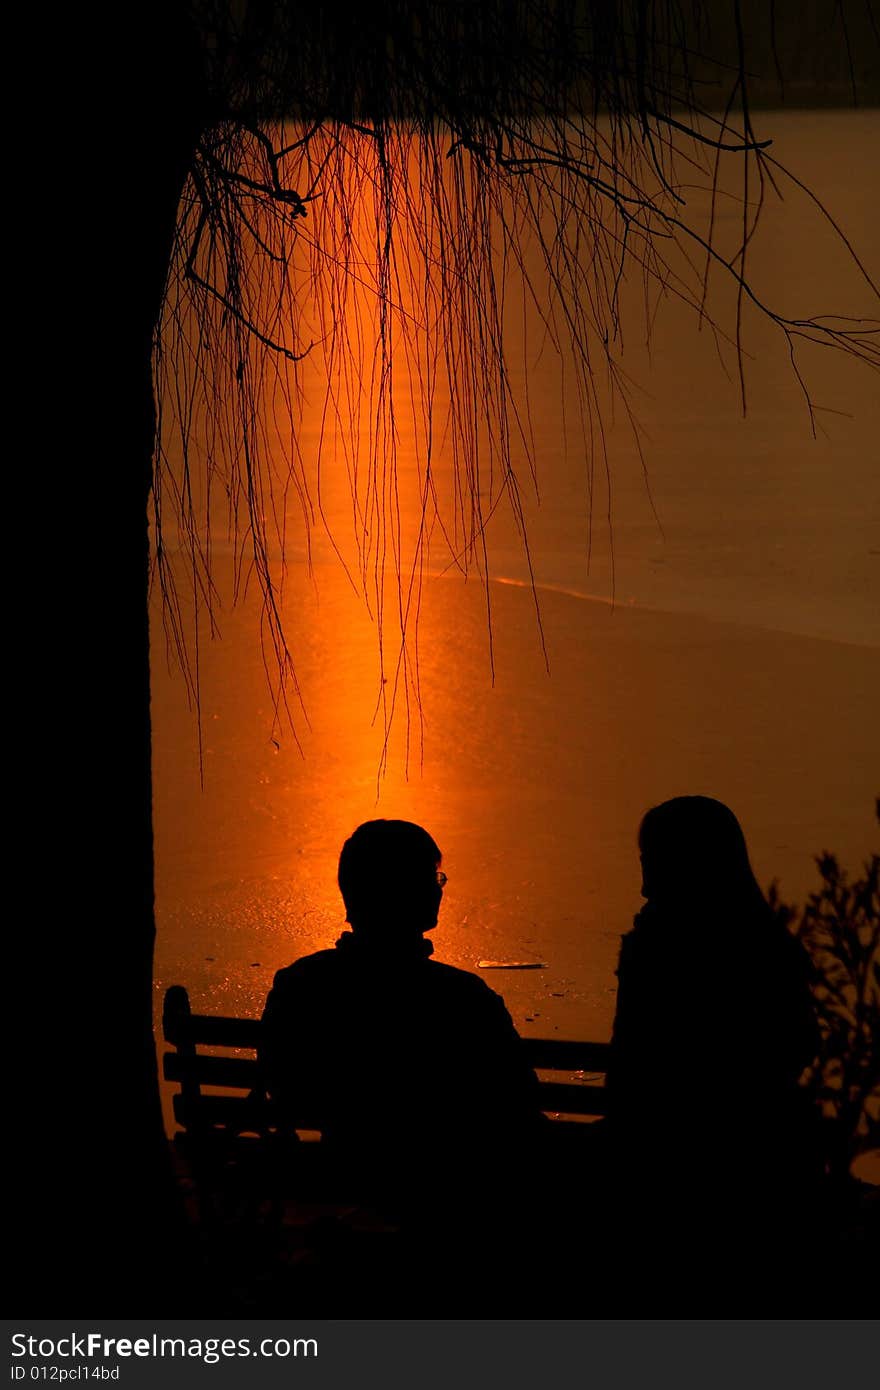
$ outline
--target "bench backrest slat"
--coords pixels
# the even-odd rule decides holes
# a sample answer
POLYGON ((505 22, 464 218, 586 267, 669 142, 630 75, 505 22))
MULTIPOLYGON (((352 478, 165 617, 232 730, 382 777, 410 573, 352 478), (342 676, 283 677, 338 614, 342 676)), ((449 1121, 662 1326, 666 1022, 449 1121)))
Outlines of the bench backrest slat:
POLYGON ((605 1043, 534 1038, 524 1038, 523 1043, 528 1062, 536 1071, 553 1070, 576 1072, 580 1071, 604 1073, 608 1066, 610 1045, 605 1043))
POLYGON ((197 1055, 193 1058, 183 1057, 178 1053, 167 1053, 163 1060, 164 1079, 182 1082, 195 1081, 199 1085, 242 1089, 249 1092, 261 1088, 263 1080, 257 1059, 203 1055, 197 1055))
MULTIPOLYGON (((163 1056, 164 1078, 180 1083, 180 1092, 174 1099, 175 1118, 189 1131, 210 1129, 220 1126, 232 1132, 269 1129, 276 1124, 275 1108, 265 1093, 264 1079, 256 1056, 219 1056, 196 1051, 199 1046, 245 1049, 255 1053, 261 1041, 262 1027, 260 1020, 192 1014, 187 993, 182 986, 172 986, 166 993, 163 1021, 166 1040, 177 1049, 163 1056), (202 1086, 246 1092, 238 1095, 205 1095, 202 1086)), ((603 1073, 608 1065, 609 1044, 551 1039, 523 1039, 528 1063, 539 1073, 556 1073, 552 1078, 541 1076, 541 1103, 546 1112, 576 1115, 596 1116, 606 1114, 606 1097, 603 1087, 572 1076, 579 1073, 603 1073)), ((296 1124, 303 1129, 315 1128, 304 1115, 296 1124)))
MULTIPOLYGON (((201 1095, 195 1107, 184 1095, 178 1094, 173 1099, 174 1118, 188 1131, 208 1131, 220 1127, 234 1134, 250 1131, 265 1132, 278 1127, 278 1119, 273 1101, 262 1095, 201 1095)), ((309 1123, 309 1116, 304 1115, 299 1118, 299 1129, 317 1129, 317 1124, 309 1123)))
MULTIPOLYGON (((262 1020, 214 1015, 191 1014, 184 1024, 180 1035, 196 1046, 217 1046, 256 1050, 262 1038, 262 1020)), ((177 1040, 166 1032, 166 1039, 171 1043, 177 1040)))

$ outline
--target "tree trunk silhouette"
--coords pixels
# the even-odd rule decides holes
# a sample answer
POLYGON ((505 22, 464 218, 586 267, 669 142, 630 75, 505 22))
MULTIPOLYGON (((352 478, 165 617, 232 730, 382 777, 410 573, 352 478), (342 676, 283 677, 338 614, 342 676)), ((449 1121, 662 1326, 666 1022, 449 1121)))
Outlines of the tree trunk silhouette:
POLYGON ((149 2, 126 12, 127 41, 137 48, 138 62, 112 70, 96 33, 86 62, 75 69, 76 98, 52 114, 53 135, 77 146, 52 188, 56 212, 36 256, 53 266, 46 300, 52 322, 49 383, 33 428, 43 450, 39 471, 27 474, 25 504, 39 520, 51 578, 51 609, 32 644, 39 679, 32 683, 45 745, 32 793, 37 814, 31 896, 34 931, 23 921, 21 1043, 28 1063, 16 1110, 14 1155, 21 1171, 13 1183, 13 1249, 17 1251, 16 1314, 124 1316, 179 1311, 180 1227, 161 1115, 152 1024, 153 888, 148 601, 149 575, 148 504, 155 442, 151 347, 170 257, 180 192, 198 132, 199 66, 172 4, 149 2))

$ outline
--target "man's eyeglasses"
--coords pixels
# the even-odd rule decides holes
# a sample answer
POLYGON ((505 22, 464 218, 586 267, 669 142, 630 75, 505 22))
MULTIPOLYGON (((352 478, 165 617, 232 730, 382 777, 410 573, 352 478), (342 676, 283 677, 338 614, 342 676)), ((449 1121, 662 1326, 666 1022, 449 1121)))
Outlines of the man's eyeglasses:
POLYGON ((438 869, 436 872, 436 880, 437 884, 441 889, 445 887, 448 881, 446 873, 438 869))

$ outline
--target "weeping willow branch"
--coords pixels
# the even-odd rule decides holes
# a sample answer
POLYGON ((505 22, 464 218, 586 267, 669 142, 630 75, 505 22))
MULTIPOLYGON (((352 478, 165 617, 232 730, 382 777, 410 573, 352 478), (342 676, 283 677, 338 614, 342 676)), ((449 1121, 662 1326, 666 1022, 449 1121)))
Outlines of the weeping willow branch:
POLYGON ((735 59, 712 58, 699 5, 512 0, 305 7, 269 3, 192 5, 205 60, 206 118, 180 206, 175 251, 155 343, 156 395, 162 404, 153 491, 156 569, 169 634, 198 703, 198 642, 218 624, 214 553, 218 528, 233 547, 236 596, 254 574, 262 600, 266 661, 277 716, 295 720, 289 697, 300 698, 284 618, 284 574, 293 526, 308 560, 315 526, 324 532, 376 623, 379 656, 377 711, 387 735, 396 711, 420 708, 417 651, 421 592, 428 564, 482 577, 491 645, 490 524, 502 507, 512 512, 532 579, 523 498, 543 484, 529 411, 527 363, 513 359, 514 328, 538 334, 572 376, 592 520, 597 470, 612 479, 606 413, 619 404, 629 420, 648 478, 630 385, 623 371, 623 290, 640 283, 645 300, 677 297, 733 356, 746 409, 746 304, 782 335, 814 427, 812 399, 798 353, 805 344, 822 346, 876 369, 880 364, 877 318, 785 315, 752 281, 749 259, 767 199, 785 184, 806 194, 864 276, 866 300, 876 306, 878 289, 830 213, 772 155, 756 131, 749 99, 748 42, 739 3, 732 4, 735 59), (736 244, 721 244, 715 210, 721 196, 739 199, 736 244), (344 536, 327 500, 337 481, 328 470, 344 471, 349 505, 344 536), (731 286, 733 313, 709 312, 722 280, 731 286))

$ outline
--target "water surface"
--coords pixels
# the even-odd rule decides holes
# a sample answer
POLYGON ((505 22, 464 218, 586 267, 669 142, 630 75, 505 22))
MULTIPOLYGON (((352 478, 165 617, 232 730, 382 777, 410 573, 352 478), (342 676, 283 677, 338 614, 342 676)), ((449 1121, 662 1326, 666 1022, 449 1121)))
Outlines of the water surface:
MULTIPOLYGON (((181 679, 167 669, 160 622, 154 621, 153 697, 158 935, 156 1001, 169 983, 185 983, 198 1010, 257 1014, 276 969, 301 953, 331 944, 344 925, 334 870, 342 841, 360 821, 379 815, 417 819, 438 839, 449 879, 436 938, 437 957, 471 968, 483 958, 540 961, 544 970, 487 974, 525 1032, 603 1039, 611 1028, 618 940, 640 903, 635 832, 646 806, 677 793, 704 792, 728 801, 743 821, 761 882, 778 875, 785 895, 800 901, 815 883, 812 854, 828 846, 854 867, 876 841, 871 809, 880 785, 880 621, 880 490, 877 473, 880 402, 876 376, 815 351, 807 364, 822 427, 814 440, 783 340, 754 318, 749 322, 748 414, 740 416, 737 387, 684 307, 669 302, 658 311, 649 344, 634 305, 624 361, 635 382, 650 488, 626 423, 610 421, 611 493, 600 468, 593 478, 591 547, 584 447, 573 428, 567 380, 545 345, 513 354, 528 388, 539 495, 522 487, 542 633, 520 537, 503 506, 488 525, 489 567, 461 579, 440 536, 433 536, 420 589, 418 644, 406 648, 419 687, 398 678, 393 584, 385 617, 385 667, 378 666, 376 622, 335 556, 337 545, 356 577, 358 561, 340 441, 327 429, 318 362, 301 404, 299 445, 304 460, 322 458, 322 498, 333 533, 312 529, 309 569, 295 498, 291 504, 284 612, 306 714, 294 709, 295 734, 276 719, 266 675, 256 586, 231 606, 231 548, 220 540, 215 557, 222 639, 204 644, 201 663, 202 773, 195 722, 181 679), (397 690, 397 709, 387 747, 381 701, 397 690)), ((806 176, 876 267, 878 112, 767 114, 783 158, 806 176)), ((755 250, 755 273, 802 312, 878 312, 824 225, 787 203, 768 207, 768 233, 755 250)), ((420 466, 418 430, 400 409, 397 455, 404 501, 402 571, 408 574, 420 466)), ((444 487, 444 453, 438 445, 434 464, 444 487)))

